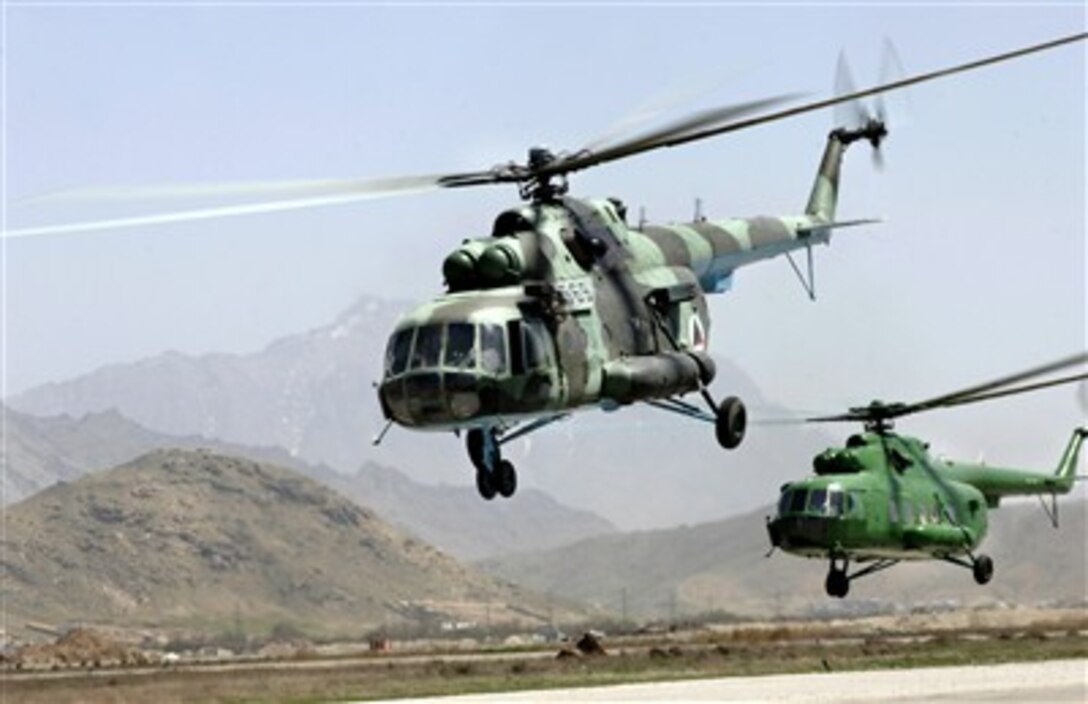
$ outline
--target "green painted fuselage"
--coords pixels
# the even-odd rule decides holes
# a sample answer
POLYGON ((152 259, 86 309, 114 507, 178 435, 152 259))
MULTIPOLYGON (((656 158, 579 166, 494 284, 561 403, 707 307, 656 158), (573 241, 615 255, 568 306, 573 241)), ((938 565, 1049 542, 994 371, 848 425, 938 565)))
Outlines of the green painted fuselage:
POLYGON ((851 437, 845 447, 828 449, 814 460, 816 475, 783 486, 776 516, 767 523, 772 544, 785 551, 806 557, 845 559, 853 561, 921 559, 963 556, 978 547, 987 533, 987 509, 997 507, 1002 497, 1038 494, 1065 494, 1071 490, 1080 449, 1088 429, 1075 430, 1053 474, 929 459, 925 442, 891 433, 868 432, 851 437))

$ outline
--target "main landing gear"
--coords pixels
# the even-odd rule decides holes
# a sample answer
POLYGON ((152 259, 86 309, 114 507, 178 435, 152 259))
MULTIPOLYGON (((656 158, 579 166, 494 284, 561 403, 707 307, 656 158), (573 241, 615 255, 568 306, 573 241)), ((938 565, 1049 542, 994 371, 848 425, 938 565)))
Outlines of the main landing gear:
POLYGON ((716 439, 721 447, 732 450, 738 447, 744 439, 747 425, 747 413, 743 402, 737 397, 728 397, 716 405, 704 387, 700 390, 713 412, 709 412, 678 398, 652 399, 646 401, 647 405, 714 424, 716 439))
POLYGON ((841 557, 831 556, 828 575, 825 581, 825 590, 830 597, 843 598, 848 594, 850 582, 860 578, 888 568, 896 564, 898 560, 886 559, 879 560, 852 574, 848 574, 849 561, 847 557, 841 557))
MULTIPOLYGON (((849 563, 848 558, 832 556, 830 560, 830 567, 825 583, 825 590, 829 596, 837 598, 844 598, 849 591, 850 582, 859 578, 893 566, 899 561, 890 559, 879 560, 852 575, 847 573, 849 563)), ((952 556, 943 556, 941 559, 971 570, 976 583, 983 585, 990 582, 994 573, 994 564, 992 558, 981 553, 977 557, 968 552, 968 560, 952 556)))
POLYGON ((969 559, 965 560, 961 558, 950 556, 944 556, 943 559, 948 562, 967 568, 972 572, 972 575, 977 584, 984 585, 991 581, 995 570, 994 563, 991 557, 984 554, 974 555, 968 551, 967 555, 969 559))

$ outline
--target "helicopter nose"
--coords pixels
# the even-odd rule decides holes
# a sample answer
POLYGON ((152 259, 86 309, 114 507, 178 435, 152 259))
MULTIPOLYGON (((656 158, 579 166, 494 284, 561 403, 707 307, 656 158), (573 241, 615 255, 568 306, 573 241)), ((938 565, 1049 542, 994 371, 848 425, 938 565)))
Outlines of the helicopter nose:
POLYGON ((487 379, 477 374, 431 371, 410 373, 383 382, 379 388, 379 397, 387 417, 403 425, 415 427, 450 423, 457 424, 487 412, 490 406, 487 379))

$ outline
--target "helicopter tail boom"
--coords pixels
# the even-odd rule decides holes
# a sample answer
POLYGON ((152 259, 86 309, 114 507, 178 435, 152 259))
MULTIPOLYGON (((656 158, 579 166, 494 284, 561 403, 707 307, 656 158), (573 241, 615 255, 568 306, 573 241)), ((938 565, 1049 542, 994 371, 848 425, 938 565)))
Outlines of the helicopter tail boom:
POLYGON ((993 468, 983 465, 952 464, 947 466, 948 478, 969 484, 980 490, 995 507, 1000 499, 1007 496, 1052 495, 1069 493, 1074 486, 1076 468, 1084 441, 1088 434, 1088 427, 1077 427, 1074 431, 1062 454, 1055 472, 1051 474, 1012 469, 993 468))

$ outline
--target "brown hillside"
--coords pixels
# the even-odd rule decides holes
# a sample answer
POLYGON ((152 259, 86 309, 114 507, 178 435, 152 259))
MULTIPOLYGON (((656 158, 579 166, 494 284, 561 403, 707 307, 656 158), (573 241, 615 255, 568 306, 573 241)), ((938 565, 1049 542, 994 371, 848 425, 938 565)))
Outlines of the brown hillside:
POLYGON ((405 614, 441 612, 446 604, 492 603, 491 613, 496 622, 516 615, 501 604, 529 605, 529 599, 416 540, 403 536, 370 512, 313 481, 277 467, 200 451, 166 450, 152 452, 124 466, 53 487, 7 510, 2 590, 12 625, 21 618, 52 621, 228 627, 235 622, 305 624, 320 630, 357 633, 371 626, 395 622, 405 614))

